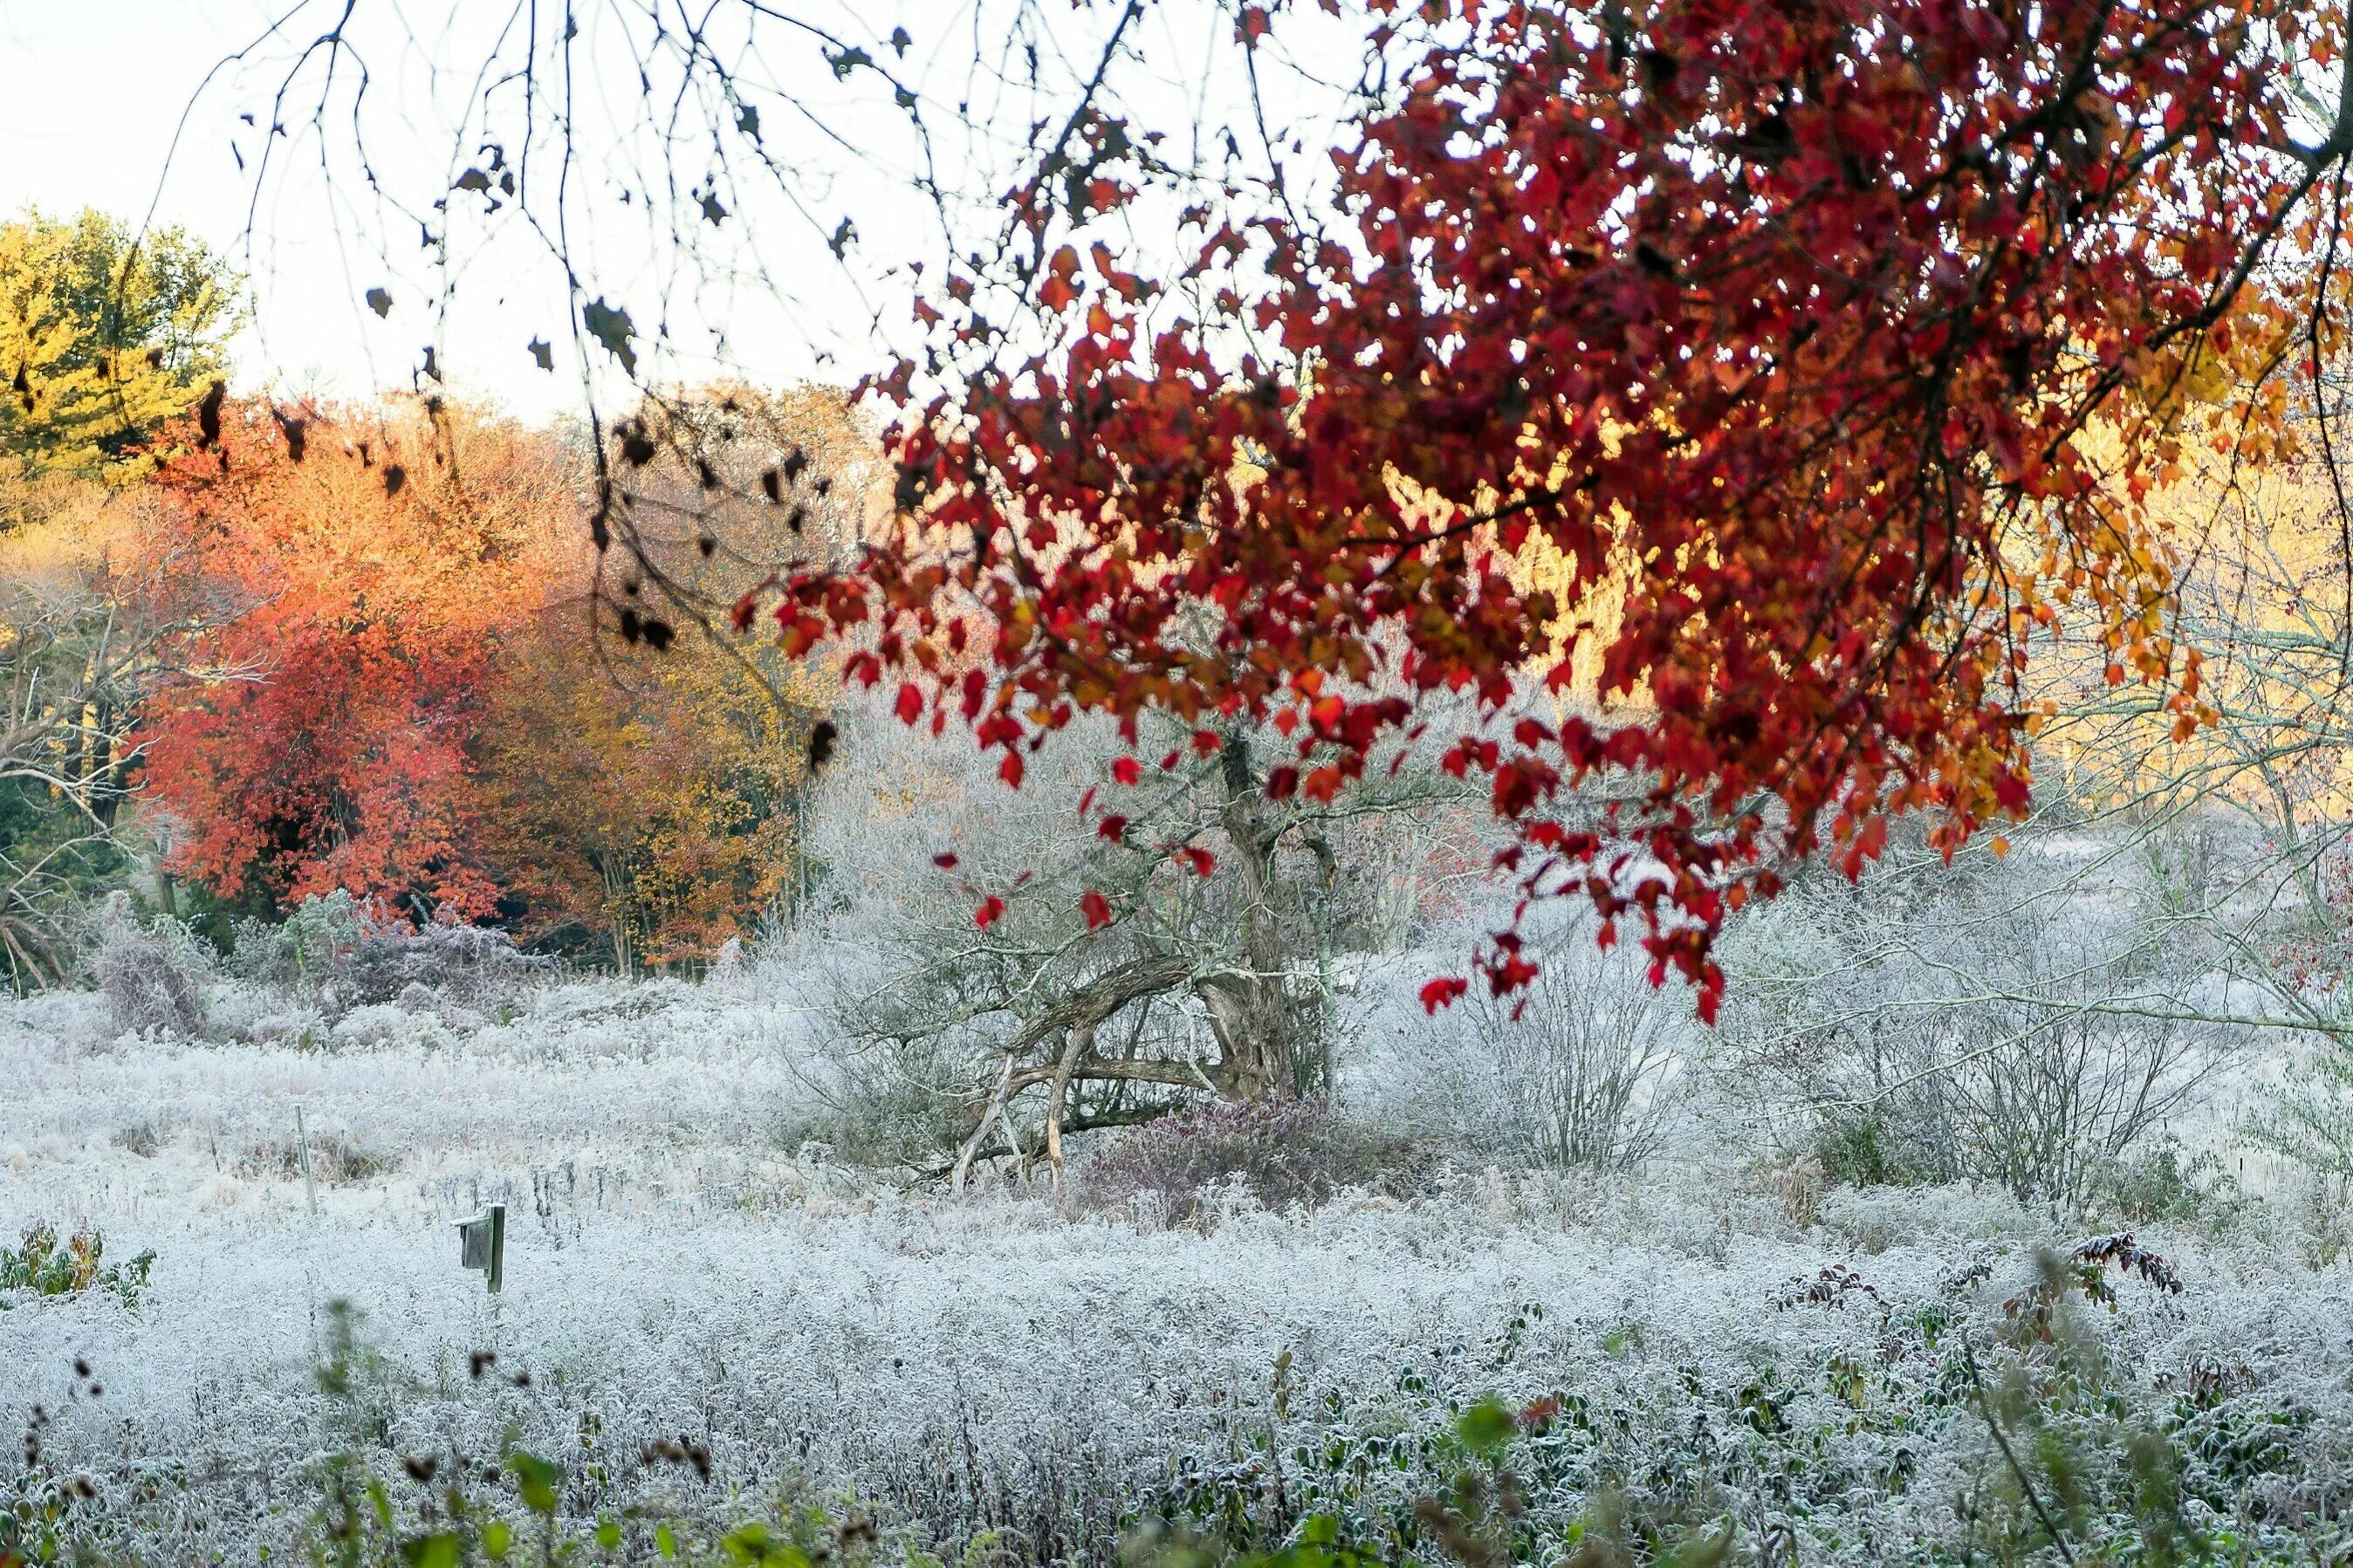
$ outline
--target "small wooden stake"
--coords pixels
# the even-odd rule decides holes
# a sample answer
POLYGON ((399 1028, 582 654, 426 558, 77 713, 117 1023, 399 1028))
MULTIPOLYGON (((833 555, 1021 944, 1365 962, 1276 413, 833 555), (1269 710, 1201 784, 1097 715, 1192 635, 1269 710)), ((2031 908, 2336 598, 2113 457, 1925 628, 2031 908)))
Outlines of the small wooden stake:
POLYGON ((304 1180, 311 1217, 315 1221, 318 1216, 318 1212, 311 1156, 301 1106, 298 1103, 296 1112, 299 1164, 304 1180))

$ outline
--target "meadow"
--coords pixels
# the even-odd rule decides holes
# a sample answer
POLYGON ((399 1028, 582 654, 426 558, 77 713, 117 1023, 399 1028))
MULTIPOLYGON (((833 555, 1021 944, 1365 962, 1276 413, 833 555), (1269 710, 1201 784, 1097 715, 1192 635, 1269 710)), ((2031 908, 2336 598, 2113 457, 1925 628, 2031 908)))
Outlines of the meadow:
POLYGON ((2353 1270, 2319 1212, 2242 1194, 2141 1216, 2132 1246, 2078 1253, 2100 1222, 1966 1184, 1859 1188, 1688 1149, 1638 1176, 1529 1171, 1440 1157, 1403 1194, 1343 1189, 1319 1206, 1269 1210, 1241 1180, 1213 1184, 1186 1222, 1088 1202, 1083 1164, 1066 1191, 996 1177, 959 1202, 905 1174, 846 1165, 818 1138, 834 1086, 792 987, 759 972, 689 984, 565 980, 526 989, 492 1019, 356 1008, 331 1028, 278 1018, 262 987, 216 986, 213 1040, 111 1036, 100 997, 62 994, 12 1005, 0 1048, 0 1212, 103 1237, 88 1289, 0 1291, 0 1407, 27 1426, 16 1494, 21 1542, 121 1561, 253 1563, 334 1547, 328 1479, 353 1465, 383 1481, 385 1561, 437 1518, 436 1488, 469 1472, 526 1520, 517 1454, 559 1468, 547 1511, 593 1552, 806 1509, 871 1525, 881 1552, 972 1562, 1108 1562, 1155 1521, 1240 1552, 1290 1541, 1314 1517, 1382 1558, 1446 1559, 1498 1529, 1544 1562, 1608 1541, 1639 1560, 1718 1546, 1743 1561, 1864 1562, 2029 1559, 2057 1537, 2101 1561, 2307 1561, 2333 1533, 2353 1477, 2353 1270), (510 1212, 503 1290, 460 1268, 454 1221, 493 1201, 510 1212), (298 1105, 312 1158, 307 1187, 294 1143, 298 1105), (1509 1435, 1478 1429, 1500 1401, 1509 1435))

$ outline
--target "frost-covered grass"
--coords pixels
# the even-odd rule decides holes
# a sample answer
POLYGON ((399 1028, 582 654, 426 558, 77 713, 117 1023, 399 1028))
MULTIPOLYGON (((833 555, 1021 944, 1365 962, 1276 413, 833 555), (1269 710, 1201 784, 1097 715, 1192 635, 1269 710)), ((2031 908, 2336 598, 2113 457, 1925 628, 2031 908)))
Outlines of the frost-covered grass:
POLYGON ((1464 1466, 1454 1414, 1485 1393, 1538 1410, 1504 1457, 1529 1495, 1525 1531, 1546 1563, 1579 1531, 1651 1510, 1664 1540, 1728 1517, 1744 1557, 1864 1563, 2047 1552, 2037 1505, 2089 1556, 2147 1539, 2135 1437, 2158 1435, 2184 1529, 2288 1552, 2332 1540, 2353 1479, 2353 1268, 2310 1263, 2263 1211, 2144 1237, 2180 1272, 2179 1296, 2112 1276, 2115 1310, 2071 1297, 2044 1341, 2005 1302, 2032 1300, 2035 1249, 2083 1240, 2083 1227, 1963 1189, 1778 1195, 1727 1152, 1714 1164, 1610 1182, 1457 1170, 1426 1200, 1347 1196, 1314 1214, 1269 1215, 1237 1194, 1212 1227, 1155 1231, 1008 1192, 959 1205, 838 1169, 799 1140, 823 1110, 796 1010, 746 984, 699 989, 555 986, 480 1028, 384 1016, 372 1030, 206 1044, 105 1040, 87 998, 23 1004, 0 1033, 0 1221, 101 1227, 109 1256, 158 1255, 143 1294, 16 1295, 0 1317, 0 1413, 45 1408, 39 1474, 89 1473, 100 1496, 70 1515, 144 1561, 252 1563, 283 1546, 319 1501, 321 1455, 354 1448, 396 1481, 400 1457, 536 1453, 565 1467, 561 1510, 584 1520, 653 1498, 723 1512, 797 1480, 856 1497, 890 1528, 948 1552, 1103 1562, 1142 1514, 1278 1537, 1303 1514, 1327 1509, 1385 1554, 1431 1551, 1413 1510, 1464 1466), (450 1220, 495 1197, 512 1205, 504 1294, 459 1269, 450 1220), (283 1154, 298 1102, 313 1134, 375 1152, 320 1190, 316 1221, 283 1154), (355 1308, 368 1362, 347 1399, 329 1400, 314 1377, 336 1300, 355 1308), (647 1449, 667 1440, 709 1452, 710 1480, 647 1449), (2032 1498, 1993 1436, 2014 1436, 2032 1498), (1868 1284, 1817 1290, 1829 1268, 1868 1284))

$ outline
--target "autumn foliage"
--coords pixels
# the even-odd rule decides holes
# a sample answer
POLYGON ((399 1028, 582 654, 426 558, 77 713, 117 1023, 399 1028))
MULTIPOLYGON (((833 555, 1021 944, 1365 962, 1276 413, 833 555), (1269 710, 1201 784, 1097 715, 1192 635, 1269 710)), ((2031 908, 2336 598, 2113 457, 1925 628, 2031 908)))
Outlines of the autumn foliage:
MULTIPOLYGON (((1710 945, 1726 914, 1824 847, 1852 873, 1880 849, 1891 812, 1930 810, 1943 847, 2027 805, 2034 708, 2020 682, 2033 639, 2063 604, 2095 624, 2114 679, 2158 683, 2186 724, 2200 718, 2196 662, 2166 636, 2169 546, 2144 506, 2200 430, 2273 440, 2262 384, 2284 361, 2294 301, 2263 289, 2256 262, 2313 240, 2314 184, 2353 139, 2295 121, 2295 72, 2338 47, 2334 12, 2274 3, 1725 5, 1692 0, 1620 5, 1462 4, 1374 9, 1400 86, 1344 137, 1324 224, 1229 188, 1180 291, 1131 272, 1085 226, 1169 174, 1109 119, 1076 123, 1050 176, 1017 194, 1018 243, 926 295, 933 348, 882 384, 913 410, 896 430, 902 529, 855 573, 796 575, 776 611, 789 649, 879 621, 854 673, 906 681, 902 711, 969 722, 1018 783, 1023 752, 1082 710, 1177 713, 1210 751, 1233 716, 1277 723, 1297 749, 1279 784, 1328 799, 1417 724, 1422 693, 1472 690, 1499 720, 1453 744, 1447 766, 1487 780, 1527 895, 1582 894, 1695 982, 1710 1015, 1722 984, 1710 945), (1563 820, 1564 790, 1602 773, 1639 780, 1636 797, 1597 826, 1563 820), (1011 290, 1035 300, 1052 342, 1017 356, 987 320, 1011 290), (2250 401, 2200 426, 2192 393, 2234 384, 2250 401), (1541 587, 1524 568, 1539 545, 1561 568, 1541 587), (955 664, 973 637, 987 638, 985 671, 955 664)), ((1509 931, 1482 961, 1498 991, 1533 973, 1509 931)), ((1289 25, 1281 7, 1244 13, 1250 41, 1289 25)))
POLYGON ((731 652, 702 642, 655 654, 595 594, 597 563, 580 529, 580 466, 554 437, 438 402, 325 409, 233 402, 173 433, 177 454, 155 480, 193 578, 183 593, 201 608, 200 658, 150 703, 143 729, 146 814, 167 826, 168 868, 229 898, 256 895, 280 908, 339 888, 408 920, 501 921, 526 935, 607 950, 625 966, 706 955, 767 908, 794 865, 790 792, 803 755, 777 692, 796 677, 777 660, 766 681, 731 652))
POLYGON ((181 824, 174 867, 228 894, 255 880, 275 900, 290 902, 340 888, 392 902, 402 913, 480 918, 495 907, 498 883, 473 849, 467 786, 496 645, 548 569, 533 551, 565 497, 562 471, 510 427, 455 423, 447 444, 427 439, 421 420, 314 422, 298 433, 304 460, 294 462, 280 416, 259 403, 228 408, 213 440, 195 444, 163 477, 199 548, 222 615, 206 650, 207 679, 180 683, 156 705, 145 738, 153 800, 181 824))

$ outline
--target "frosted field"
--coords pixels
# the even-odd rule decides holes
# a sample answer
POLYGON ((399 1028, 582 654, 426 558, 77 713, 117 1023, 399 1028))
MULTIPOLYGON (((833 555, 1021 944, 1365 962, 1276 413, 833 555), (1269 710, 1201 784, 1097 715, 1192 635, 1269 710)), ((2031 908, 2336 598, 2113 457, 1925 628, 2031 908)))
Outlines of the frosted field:
MULTIPOLYGON (((1218 1488, 1298 1509, 1311 1487, 1295 1457, 1341 1443, 1383 1453, 1445 1426, 1450 1401, 1567 1392, 1629 1417, 1560 1472, 1575 1483, 1720 1466, 1724 1507, 1752 1532, 1802 1531, 1810 1554, 1862 1561, 1950 1531, 1956 1498, 1984 1485, 1990 1450, 1975 1415, 1920 1402, 1938 1366, 1911 1322, 1930 1303, 1988 1336, 2032 1275, 2031 1248, 2083 1234, 1966 1191, 1826 1194, 1807 1226, 1762 1182, 1698 1170, 1626 1185, 1459 1172, 1425 1201, 1345 1200, 1314 1215, 1266 1215, 1240 1196, 1211 1231, 1154 1231, 1002 1192, 957 1205, 828 1165, 819 1147, 788 1147, 819 1110, 793 1011, 715 984, 703 990, 576 985, 540 993, 510 1024, 461 1028, 380 1010, 311 1045, 108 1042, 87 998, 16 1005, 0 1039, 0 1221, 102 1226, 109 1263, 153 1249, 153 1283, 134 1308, 104 1294, 16 1300, 0 1317, 0 1409, 12 1422, 44 1405, 46 1460, 90 1473, 150 1561, 254 1561, 315 1502, 311 1463, 331 1447, 491 1457, 509 1442, 570 1463, 569 1511, 658 1495, 708 1507, 796 1481, 856 1492, 886 1520, 951 1550, 994 1528, 1018 1558, 1109 1554, 1133 1509, 1218 1488), (373 1363, 354 1405, 330 1406, 312 1378, 336 1300, 354 1306, 373 1363), (495 1198, 511 1205, 505 1293, 459 1269, 451 1219, 495 1198), (298 1103, 323 1158, 316 1221, 286 1158, 298 1103), (1791 1298, 1827 1268, 1850 1267, 1877 1292, 1827 1305, 1791 1298), (664 1437, 708 1446, 712 1479, 641 1457, 664 1437), (1860 1396, 1843 1367, 1873 1368, 1860 1396)), ((2289 1415, 2295 1451, 2236 1483, 2275 1520, 2308 1521, 2342 1507, 2353 1436, 2353 1268, 2308 1267, 2292 1237, 2255 1223, 2199 1234, 2146 1235, 2181 1271, 2179 1297, 2119 1282, 2116 1312, 2086 1316, 2133 1397, 2161 1412, 2199 1367, 2227 1369, 2226 1415, 2289 1415)), ((1364 1483, 1409 1505, 1416 1472, 1364 1483)))

